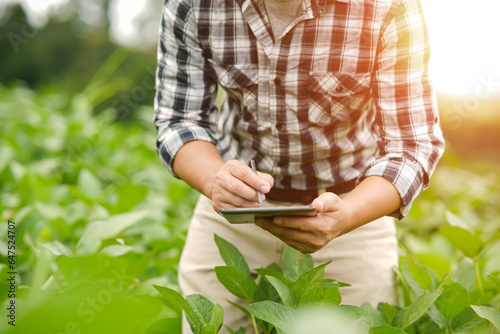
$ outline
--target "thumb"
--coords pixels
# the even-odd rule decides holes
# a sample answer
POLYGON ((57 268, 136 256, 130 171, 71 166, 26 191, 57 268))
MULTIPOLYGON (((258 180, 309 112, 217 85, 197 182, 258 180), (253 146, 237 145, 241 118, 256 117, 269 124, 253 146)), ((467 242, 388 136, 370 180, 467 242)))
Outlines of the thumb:
POLYGON ((325 192, 316 198, 312 203, 318 213, 338 211, 340 209, 341 201, 340 196, 339 198, 336 194, 329 192, 325 192))

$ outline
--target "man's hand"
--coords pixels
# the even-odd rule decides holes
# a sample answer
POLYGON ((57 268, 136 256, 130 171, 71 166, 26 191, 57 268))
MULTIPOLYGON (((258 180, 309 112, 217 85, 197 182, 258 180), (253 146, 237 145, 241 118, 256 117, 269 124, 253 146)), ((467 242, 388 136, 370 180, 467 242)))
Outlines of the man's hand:
POLYGON ((258 172, 258 176, 253 172, 251 168, 242 162, 237 160, 230 160, 225 163, 218 171, 213 178, 211 196, 213 207, 217 212, 221 209, 225 208, 248 207, 258 207, 259 205, 256 190, 260 190, 263 195, 269 192, 272 186, 274 181, 271 175, 258 172))
POLYGON ((318 251, 335 238, 374 220, 394 212, 400 208, 401 200, 398 191, 388 180, 378 176, 371 176, 366 178, 352 191, 342 199, 333 193, 324 193, 314 200, 312 204, 318 213, 315 217, 301 217, 293 216, 275 217, 271 219, 257 219, 256 224, 274 235, 290 246, 306 254, 318 251))
POLYGON ((350 225, 350 213, 347 205, 343 200, 333 193, 323 193, 313 201, 312 205, 316 208, 317 215, 313 217, 285 216, 275 217, 271 219, 257 219, 255 223, 280 239, 285 243, 305 254, 316 252, 325 246, 336 237, 345 233, 350 225))

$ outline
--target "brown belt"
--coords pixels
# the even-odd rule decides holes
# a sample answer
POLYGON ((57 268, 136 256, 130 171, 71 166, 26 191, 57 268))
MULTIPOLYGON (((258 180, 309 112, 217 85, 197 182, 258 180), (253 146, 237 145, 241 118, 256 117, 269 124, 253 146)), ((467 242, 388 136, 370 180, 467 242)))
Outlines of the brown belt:
MULTIPOLYGON (((272 188, 270 192, 265 195, 267 199, 275 201, 290 202, 297 202, 305 204, 310 204, 314 199, 320 195, 319 190, 317 189, 306 190, 284 189, 280 189, 272 188)), ((356 183, 356 179, 355 179, 324 189, 326 192, 330 192, 334 193, 338 195, 346 193, 352 191, 354 188, 356 183)))

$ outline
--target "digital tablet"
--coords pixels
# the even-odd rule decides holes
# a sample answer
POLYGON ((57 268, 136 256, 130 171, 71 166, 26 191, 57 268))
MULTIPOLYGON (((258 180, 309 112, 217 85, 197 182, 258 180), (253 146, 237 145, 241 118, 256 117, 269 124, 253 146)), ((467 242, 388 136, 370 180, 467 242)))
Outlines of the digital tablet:
POLYGON ((311 206, 290 206, 288 207, 270 207, 248 208, 223 209, 219 210, 220 214, 230 222, 230 223, 235 224, 254 223, 255 218, 263 217, 286 216, 315 216, 316 214, 315 207, 311 206))

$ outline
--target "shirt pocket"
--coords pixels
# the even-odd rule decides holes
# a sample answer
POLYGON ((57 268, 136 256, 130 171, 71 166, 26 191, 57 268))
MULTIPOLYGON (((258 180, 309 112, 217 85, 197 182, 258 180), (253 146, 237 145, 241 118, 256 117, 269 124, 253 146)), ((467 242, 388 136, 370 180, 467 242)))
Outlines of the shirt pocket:
POLYGON ((335 122, 342 122, 349 118, 351 112, 360 112, 364 110, 371 101, 370 73, 349 74, 345 73, 330 73, 332 72, 321 73, 311 72, 309 78, 309 105, 308 114, 310 122, 319 126, 328 126, 335 122))

